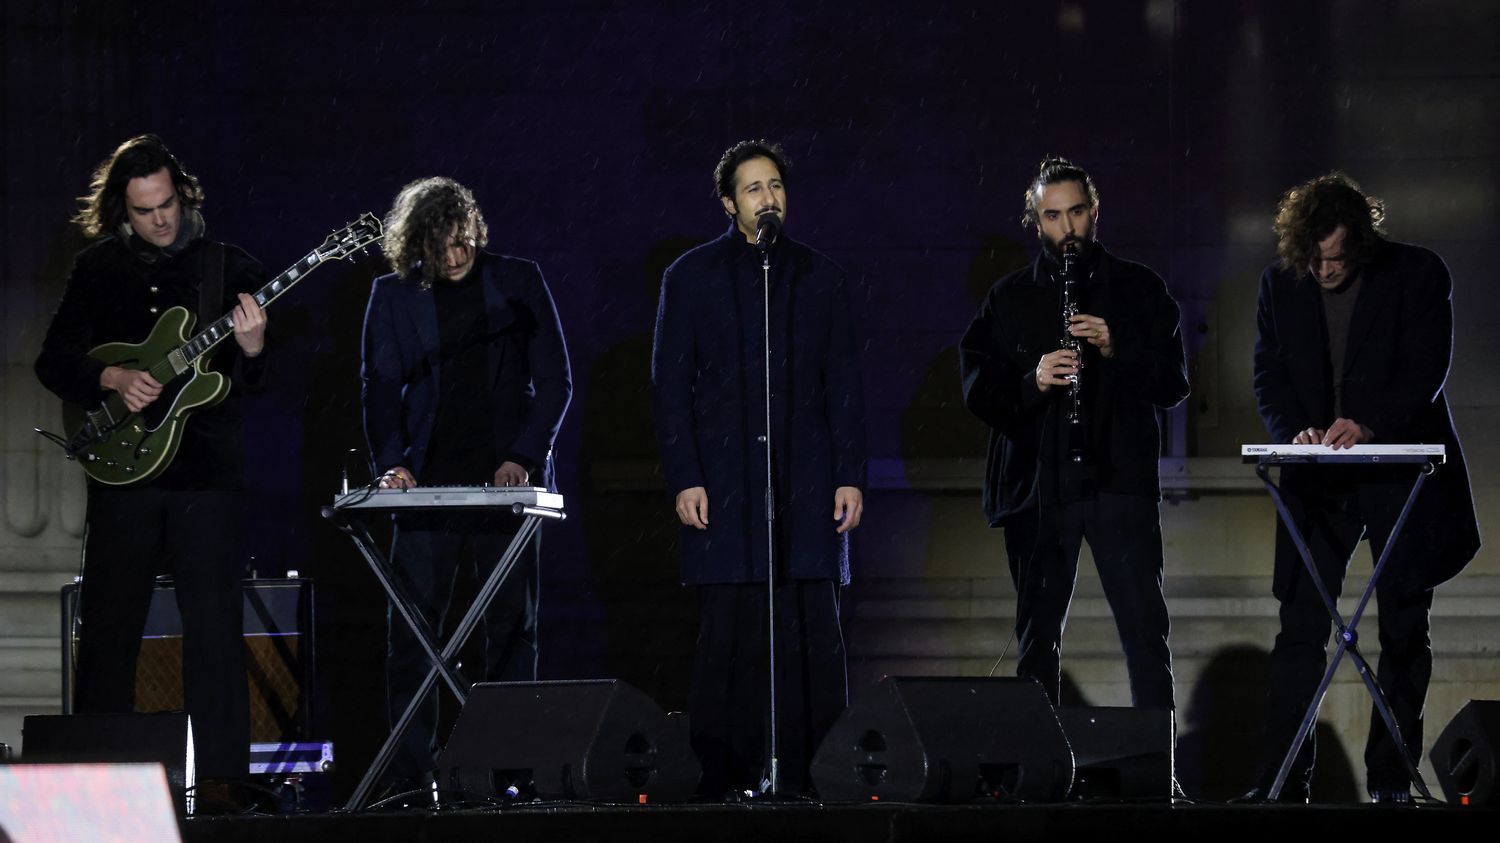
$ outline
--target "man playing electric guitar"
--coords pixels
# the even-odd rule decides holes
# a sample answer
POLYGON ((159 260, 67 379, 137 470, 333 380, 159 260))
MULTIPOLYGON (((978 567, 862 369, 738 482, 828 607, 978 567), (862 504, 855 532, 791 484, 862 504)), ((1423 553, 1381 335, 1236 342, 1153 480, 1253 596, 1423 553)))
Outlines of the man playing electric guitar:
POLYGON ((89 482, 74 709, 79 713, 128 712, 134 709, 136 662, 154 581, 164 562, 174 576, 184 631, 183 662, 186 707, 191 718, 200 778, 238 778, 247 775, 249 736, 247 685, 242 638, 242 572, 237 558, 240 499, 246 469, 240 391, 260 387, 266 372, 266 315, 250 295, 266 281, 262 266, 240 249, 205 238, 201 187, 154 134, 128 140, 97 168, 75 221, 94 242, 79 253, 34 368, 43 385, 68 402, 94 405, 115 391, 134 414, 165 398, 163 384, 144 371, 106 364, 88 354, 101 341, 141 341, 170 307, 180 306, 199 316, 200 325, 232 312, 234 344, 222 343, 211 365, 233 383, 226 400, 198 412, 185 430, 175 460, 156 477, 126 486, 89 482))

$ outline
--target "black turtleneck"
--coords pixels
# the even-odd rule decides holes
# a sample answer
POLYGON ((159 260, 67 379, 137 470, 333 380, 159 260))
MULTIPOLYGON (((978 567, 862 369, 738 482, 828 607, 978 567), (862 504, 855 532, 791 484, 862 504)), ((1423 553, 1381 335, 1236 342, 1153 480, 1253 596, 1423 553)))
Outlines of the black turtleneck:
POLYGON ((419 482, 428 485, 475 485, 492 482, 499 463, 493 438, 489 354, 493 337, 487 320, 481 265, 485 256, 480 253, 469 273, 458 283, 439 279, 432 288, 439 330, 438 364, 441 368, 438 407, 425 468, 419 482))

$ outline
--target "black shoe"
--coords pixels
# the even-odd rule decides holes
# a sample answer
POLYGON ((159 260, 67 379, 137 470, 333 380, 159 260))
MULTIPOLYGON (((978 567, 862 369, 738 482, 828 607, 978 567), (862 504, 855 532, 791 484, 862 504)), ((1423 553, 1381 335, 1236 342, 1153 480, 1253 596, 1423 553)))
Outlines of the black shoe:
POLYGON ((436 787, 432 776, 428 774, 402 777, 392 781, 379 791, 372 805, 388 808, 403 808, 430 809, 436 805, 436 787))
MULTIPOLYGON (((1274 804, 1309 804, 1310 795, 1307 789, 1288 784, 1282 790, 1274 804)), ((1240 797, 1229 800, 1235 804, 1273 804, 1272 800, 1268 796, 1271 787, 1261 787, 1257 786, 1240 797)))
POLYGON ((1370 789, 1370 795, 1372 804, 1404 806, 1412 805, 1412 800, 1409 789, 1370 789))

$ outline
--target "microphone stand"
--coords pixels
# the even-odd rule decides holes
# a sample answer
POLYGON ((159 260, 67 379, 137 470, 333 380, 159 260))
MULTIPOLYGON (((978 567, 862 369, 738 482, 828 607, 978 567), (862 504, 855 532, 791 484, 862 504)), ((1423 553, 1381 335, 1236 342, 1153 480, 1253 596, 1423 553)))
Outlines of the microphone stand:
MULTIPOLYGON (((779 761, 776 623, 775 588, 775 499, 772 463, 769 292, 770 278, 769 239, 762 248, 764 357, 765 461, 766 480, 765 491, 765 514, 767 530, 767 579, 769 694, 768 764, 762 790, 766 795, 777 796, 779 791, 779 761)), ((763 235, 772 234, 763 228, 763 235)))

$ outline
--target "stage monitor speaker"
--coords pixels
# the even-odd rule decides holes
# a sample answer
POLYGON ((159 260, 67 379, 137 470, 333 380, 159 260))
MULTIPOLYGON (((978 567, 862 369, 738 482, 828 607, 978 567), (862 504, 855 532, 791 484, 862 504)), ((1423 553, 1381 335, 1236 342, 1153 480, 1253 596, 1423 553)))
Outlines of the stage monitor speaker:
POLYGON ((439 785, 487 797, 535 794, 538 798, 614 801, 677 801, 692 797, 702 772, 689 744, 685 722, 669 716, 642 692, 618 680, 482 683, 474 686, 437 761, 439 785))
POLYGON ((1486 700, 1470 700, 1456 714, 1434 742, 1429 756, 1446 799, 1452 805, 1500 807, 1500 718, 1500 701, 1486 700))
POLYGON ((195 785, 192 733, 188 715, 181 713, 151 714, 86 714, 25 716, 22 728, 22 761, 28 764, 153 763, 162 765, 175 802, 186 813, 189 807, 186 795, 195 785))
POLYGON ((1060 707, 1057 715, 1073 752, 1076 771, 1072 791, 1073 798, 1171 798, 1174 773, 1173 734, 1173 712, 1168 709, 1145 709, 1126 707, 1060 707))
MULTIPOLYGON (((249 694, 252 742, 287 742, 309 739, 314 670, 312 638, 313 624, 313 590, 310 578, 290 579, 248 579, 244 581, 244 644, 249 694)), ((185 707, 182 679, 182 625, 173 586, 167 580, 154 589, 137 663, 135 710, 142 712, 180 710, 185 707)), ((71 711, 70 687, 74 652, 70 619, 76 611, 77 587, 71 584, 63 588, 64 628, 64 711, 71 711)))
POLYGON ((152 764, 0 764, 0 841, 181 841, 181 837, 162 767, 152 764))
POLYGON ((1001 678, 885 678, 860 695, 835 723, 812 760, 811 776, 821 798, 836 801, 960 802, 990 796, 1032 801, 1056 801, 1066 797, 1073 779, 1074 759, 1057 717, 1041 686, 1033 680, 1001 678))

